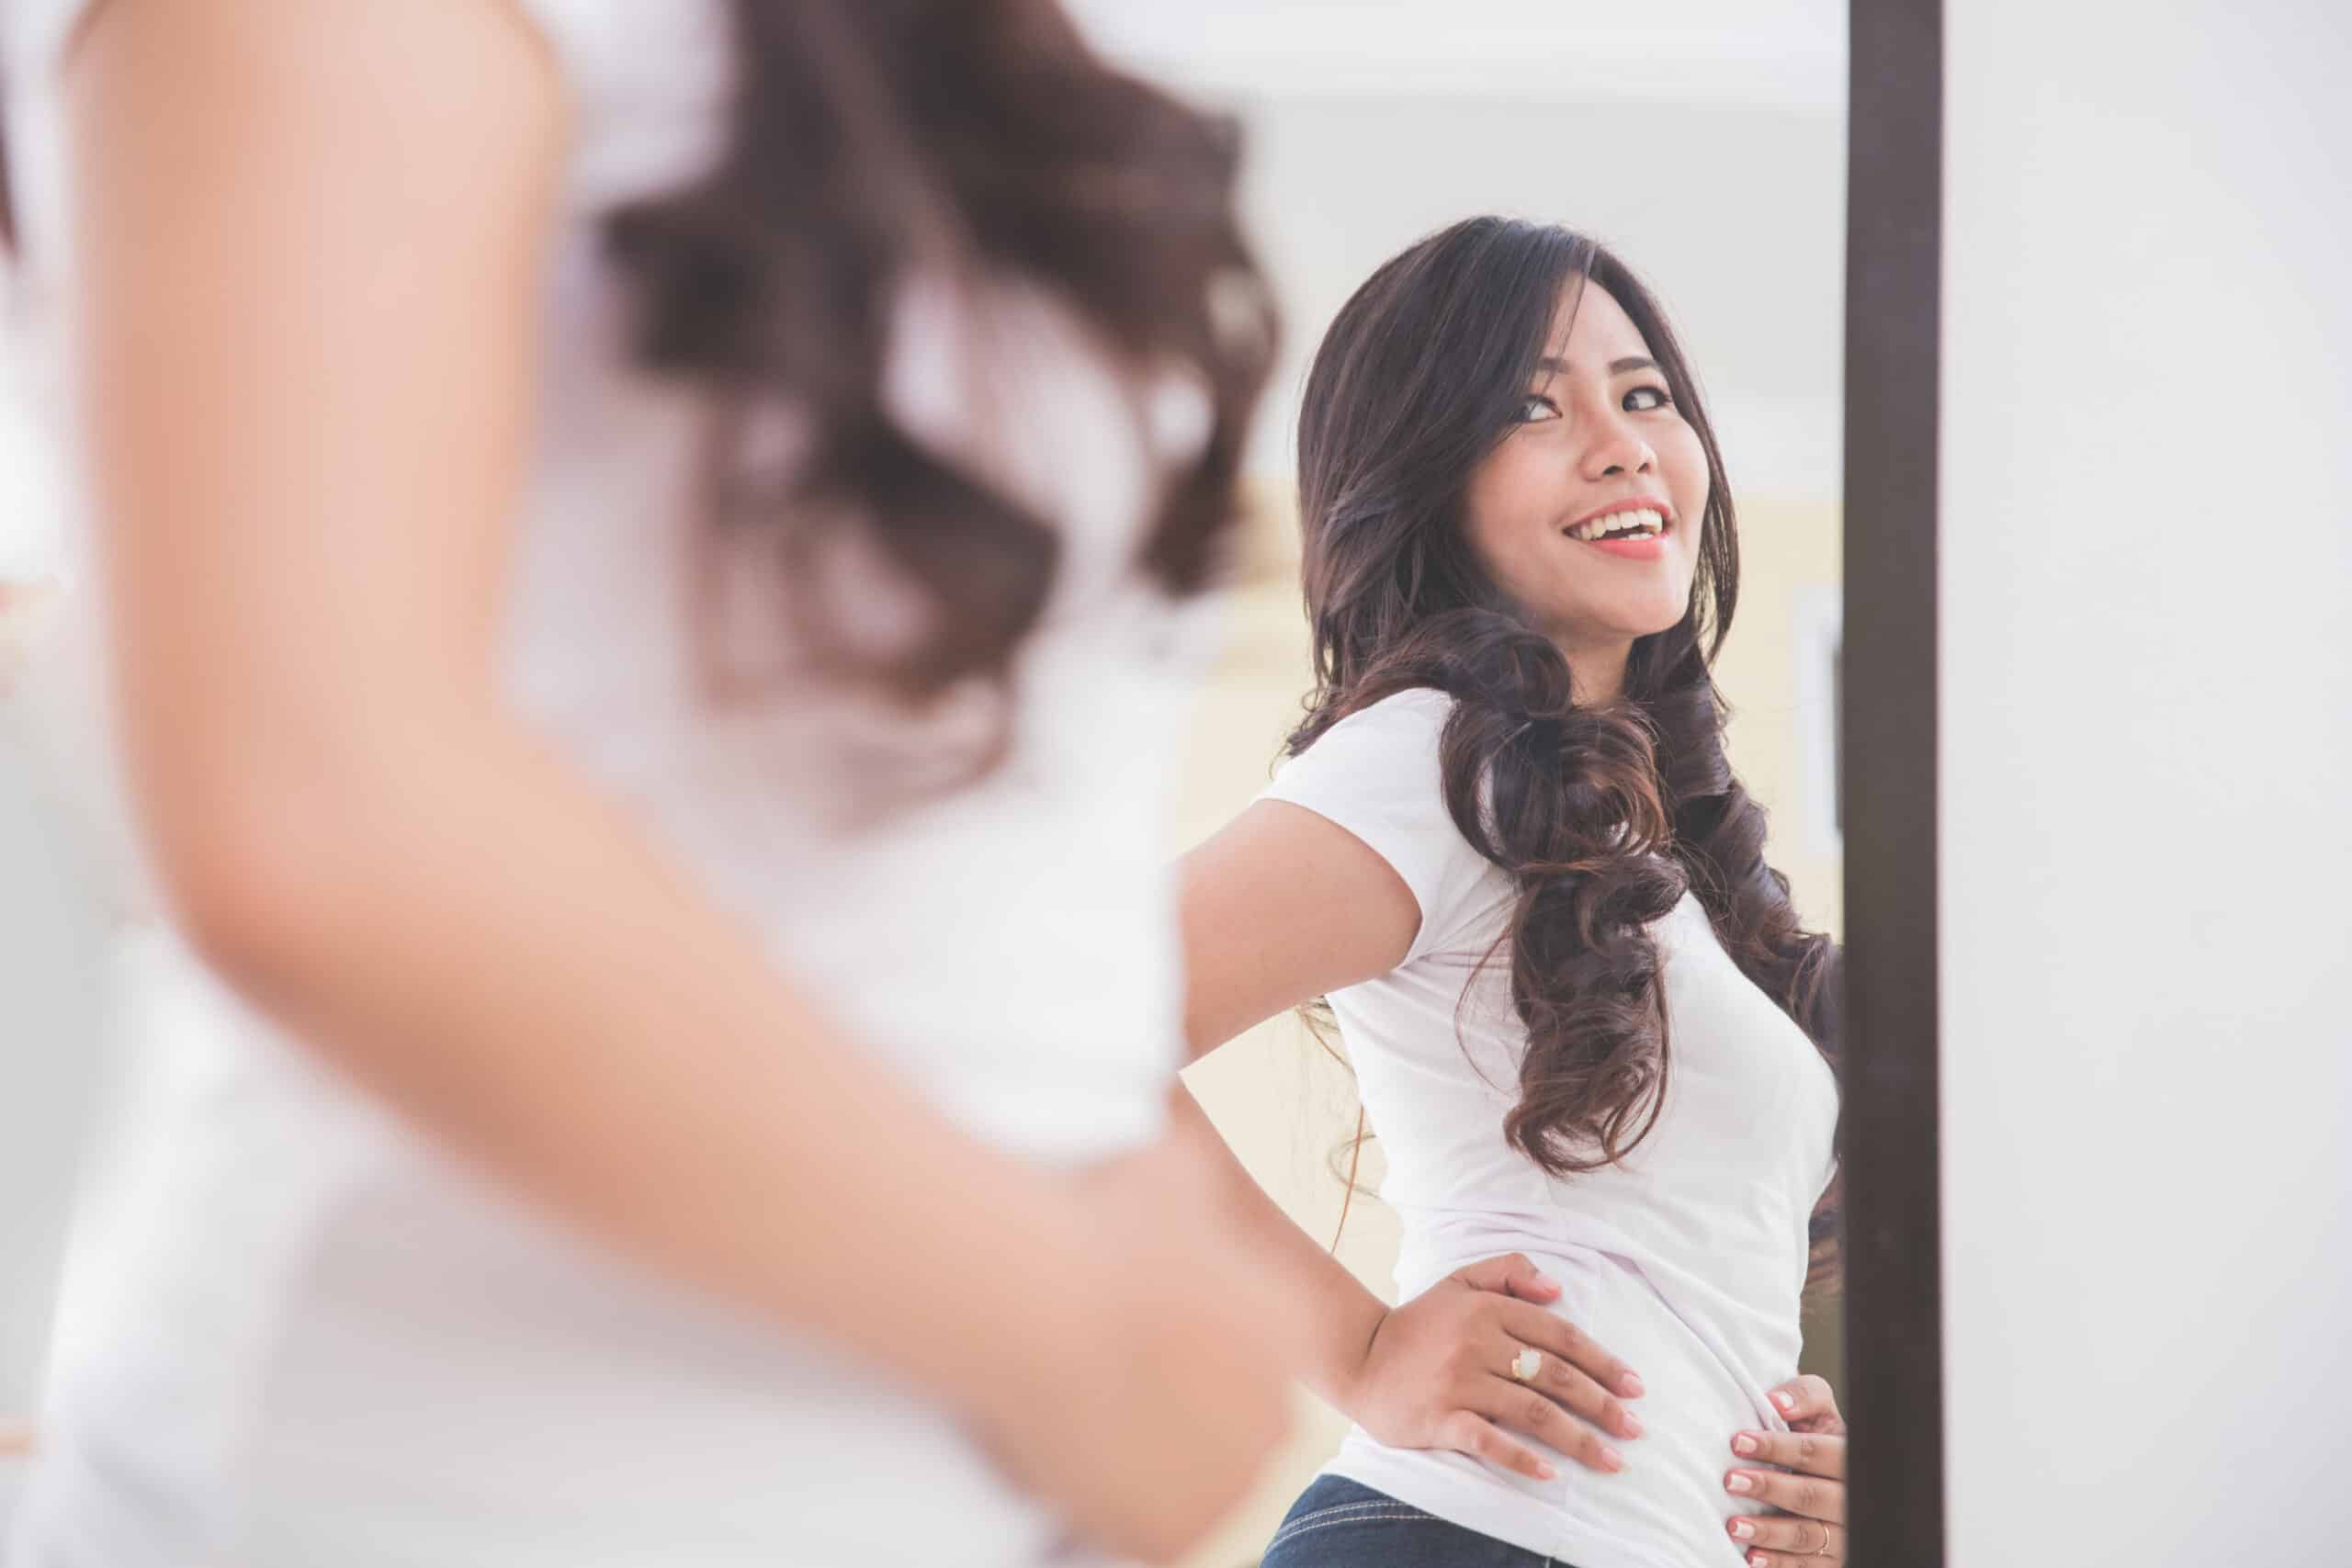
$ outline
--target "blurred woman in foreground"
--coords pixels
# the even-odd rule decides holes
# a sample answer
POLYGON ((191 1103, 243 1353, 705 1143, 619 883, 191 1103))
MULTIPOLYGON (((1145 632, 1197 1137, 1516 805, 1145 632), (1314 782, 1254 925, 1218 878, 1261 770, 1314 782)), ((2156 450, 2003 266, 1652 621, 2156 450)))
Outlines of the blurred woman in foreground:
POLYGON ((1171 1556, 1234 1498, 1281 1429, 1291 1310, 1224 1233, 1204 1156, 1167 1131, 1167 1074, 1182 1048, 1175 899, 1159 861, 1160 793, 1193 673, 1182 605, 1211 576, 1272 323, 1232 219, 1233 148, 1223 130, 1095 62, 1047 0, 933 6, 905 0, 358 0, 326 7, 220 0, 17 0, 8 21, 24 266, 45 283, 78 390, 88 652, 110 671, 119 817, 141 896, 169 913, 139 1011, 158 1073, 74 1314, 15 1551, 28 1565, 1044 1563, 1085 1550, 1171 1556))

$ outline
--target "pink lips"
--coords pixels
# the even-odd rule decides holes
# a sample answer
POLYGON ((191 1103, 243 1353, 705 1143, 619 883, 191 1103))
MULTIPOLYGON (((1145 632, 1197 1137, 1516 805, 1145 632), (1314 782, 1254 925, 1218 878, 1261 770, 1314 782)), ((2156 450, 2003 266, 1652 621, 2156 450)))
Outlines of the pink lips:
POLYGON ((1661 535, 1644 537, 1611 538, 1593 541, 1575 541, 1599 550, 1629 559, 1654 560, 1662 557, 1666 538, 1661 535))
POLYGON ((1676 526, 1672 508, 1663 500, 1652 495, 1614 500, 1573 521, 1568 526, 1575 527, 1591 520, 1623 511, 1645 509, 1658 512, 1663 521, 1659 534, 1652 536, 1587 540, 1576 539, 1572 534, 1568 536, 1574 542, 1627 559, 1654 560, 1662 558, 1666 536, 1676 526))

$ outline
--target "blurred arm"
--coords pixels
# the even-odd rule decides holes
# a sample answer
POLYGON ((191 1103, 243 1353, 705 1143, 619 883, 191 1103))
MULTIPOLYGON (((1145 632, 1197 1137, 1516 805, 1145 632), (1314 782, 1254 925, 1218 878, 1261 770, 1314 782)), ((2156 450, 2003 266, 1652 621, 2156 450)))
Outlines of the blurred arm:
POLYGON ((70 73, 87 412, 125 752, 145 836, 181 926, 230 982, 413 1121, 582 1227, 678 1276, 842 1342, 953 1396, 1024 1371, 967 1348, 1036 1344, 1039 1314, 1066 1314, 1072 1224, 1059 1182, 979 1145, 859 1057, 627 820, 500 709, 492 652, 528 422, 542 263, 568 124, 546 51, 507 8, 476 0, 340 0, 333 6, 231 0, 113 0, 83 34, 70 73), (963 1334, 942 1337, 924 1291, 875 1288, 878 1266, 909 1257, 958 1287, 963 1334))

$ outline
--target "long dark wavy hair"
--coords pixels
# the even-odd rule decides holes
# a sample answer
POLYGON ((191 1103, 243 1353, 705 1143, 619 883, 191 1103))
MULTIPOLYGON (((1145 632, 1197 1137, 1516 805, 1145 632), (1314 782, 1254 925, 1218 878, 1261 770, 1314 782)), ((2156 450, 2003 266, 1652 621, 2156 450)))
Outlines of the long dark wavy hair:
MULTIPOLYGON (((1306 592, 1317 682, 1284 752, 1296 756, 1344 716, 1407 689, 1435 688, 1454 699, 1441 743, 1442 789, 1453 822, 1479 854, 1510 874, 1517 900, 1489 962, 1508 962, 1511 997, 1529 1040, 1505 1135, 1547 1173, 1573 1176, 1623 1159, 1657 1124, 1672 1066, 1659 955, 1647 928, 1694 890, 1732 959, 1836 1062, 1838 949, 1800 924, 1784 877, 1765 862, 1766 816, 1733 773, 1723 745, 1726 711, 1710 671, 1736 608, 1739 555, 1732 495, 1695 378, 1657 300, 1619 258, 1592 240, 1566 229, 1481 216, 1449 226, 1385 264, 1347 301, 1318 346, 1306 389, 1297 446, 1306 592), (1544 349, 1564 287, 1605 288, 1642 333, 1706 456, 1711 483, 1690 605, 1677 625, 1634 644, 1620 700, 1602 707, 1577 704, 1564 652, 1515 612, 1473 553, 1462 520, 1466 480, 1511 430, 1544 349)), ((1836 1269, 1834 1201, 1815 1214, 1813 1284, 1830 1283, 1836 1269)))
POLYGON ((1238 132, 1095 58, 1055 0, 734 0, 735 86, 729 142, 706 178, 613 216, 608 254, 632 286, 637 355, 645 367, 691 378, 718 400, 708 508, 722 529, 763 531, 776 547, 777 591, 803 629, 828 625, 821 575, 797 570, 846 528, 917 597, 921 639, 880 651, 820 637, 815 651, 830 670, 916 704, 971 676, 1001 677, 1043 609, 1061 551, 1057 524, 911 437, 885 412, 881 385, 896 289, 915 274, 1012 281, 1049 294, 1128 370, 1180 368, 1206 389, 1213 410, 1204 444, 1162 482, 1136 566, 1173 596, 1200 590, 1219 567, 1244 434, 1275 346, 1272 307, 1234 217, 1238 132), (758 454, 759 415, 781 407, 803 417, 807 437, 784 472, 758 454))

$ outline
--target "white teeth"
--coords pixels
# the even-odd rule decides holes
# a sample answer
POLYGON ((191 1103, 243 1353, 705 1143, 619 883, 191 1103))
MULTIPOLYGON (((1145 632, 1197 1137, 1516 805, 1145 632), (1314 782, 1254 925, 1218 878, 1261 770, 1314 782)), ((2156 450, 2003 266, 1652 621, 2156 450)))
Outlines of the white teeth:
POLYGON ((1568 531, 1571 536, 1586 542, 1595 541, 1613 532, 1634 534, 1638 536, 1656 536, 1663 531, 1664 516, 1658 510, 1644 508, 1613 513, 1574 526, 1568 531))

